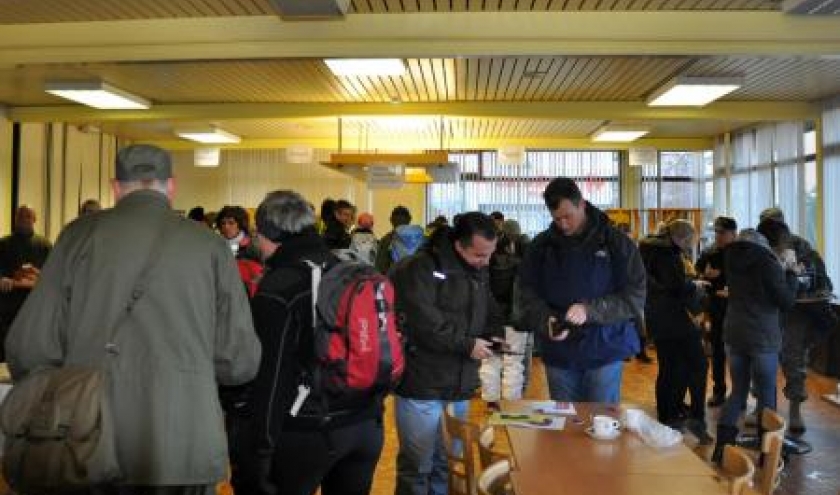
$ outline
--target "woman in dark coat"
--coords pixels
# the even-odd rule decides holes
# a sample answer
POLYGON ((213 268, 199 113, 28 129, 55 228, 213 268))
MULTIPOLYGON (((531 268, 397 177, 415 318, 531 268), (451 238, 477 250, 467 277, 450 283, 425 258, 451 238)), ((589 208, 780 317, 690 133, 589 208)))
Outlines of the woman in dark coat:
POLYGON ((640 253, 647 272, 647 299, 645 309, 645 317, 647 328, 654 340, 657 348, 659 364, 656 386, 656 401, 659 421, 678 429, 683 427, 683 399, 687 387, 692 401, 685 426, 704 444, 710 443, 712 439, 707 432, 705 420, 705 402, 707 363, 702 343, 702 332, 691 316, 698 308, 706 282, 692 279, 686 274, 684 254, 690 250, 694 239, 694 228, 690 222, 683 220, 675 220, 666 225, 663 233, 646 237, 640 243, 640 253))
POLYGON ((746 402, 752 378, 757 399, 757 412, 765 408, 776 409, 776 379, 782 334, 780 323, 780 314, 794 305, 797 280, 795 272, 785 268, 763 235, 752 229, 744 229, 739 235, 738 239, 729 246, 725 255, 725 270, 727 274, 729 298, 724 324, 724 340, 727 350, 732 391, 722 409, 717 432, 717 442, 712 459, 716 464, 721 461, 724 446, 735 442, 738 433, 737 424, 742 405, 746 402))

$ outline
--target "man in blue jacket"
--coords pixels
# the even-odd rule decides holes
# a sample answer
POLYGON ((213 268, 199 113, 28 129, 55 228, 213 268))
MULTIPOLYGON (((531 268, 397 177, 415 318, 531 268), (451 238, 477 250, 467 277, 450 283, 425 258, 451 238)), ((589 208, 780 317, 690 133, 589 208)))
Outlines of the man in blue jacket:
POLYGON ((553 219, 550 227, 535 238, 525 256, 520 277, 522 317, 526 328, 534 328, 541 339, 550 395, 553 400, 618 403, 620 396, 623 359, 639 352, 639 338, 632 319, 643 313, 646 287, 645 271, 637 248, 631 239, 613 227, 604 213, 586 201, 574 181, 561 177, 551 181, 542 195, 553 219))

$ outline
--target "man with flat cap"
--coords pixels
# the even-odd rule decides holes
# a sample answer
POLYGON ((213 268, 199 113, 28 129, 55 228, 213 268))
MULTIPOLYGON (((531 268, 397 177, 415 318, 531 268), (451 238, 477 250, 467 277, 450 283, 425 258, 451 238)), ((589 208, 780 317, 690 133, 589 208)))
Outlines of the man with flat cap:
POLYGON ((114 208, 78 218, 63 230, 42 271, 41 279, 14 322, 5 346, 12 375, 17 380, 40 367, 73 364, 103 367, 109 380, 106 395, 114 417, 118 464, 121 472, 119 481, 96 488, 92 493, 121 494, 210 494, 227 471, 227 452, 222 413, 217 394, 217 383, 234 386, 252 379, 258 368, 261 351, 234 259, 223 239, 173 212, 170 202, 174 189, 171 158, 166 151, 150 145, 133 145, 118 151, 113 189, 117 202, 114 208))
MULTIPOLYGON (((827 329, 817 329, 811 312, 821 305, 825 306, 831 297, 833 286, 827 274, 825 264, 819 253, 803 238, 791 232, 787 240, 786 247, 794 253, 796 270, 799 274, 799 284, 796 305, 784 315, 780 362, 785 381, 783 392, 789 403, 788 432, 799 435, 806 432, 806 427, 801 412, 801 405, 808 397, 806 386, 807 368, 811 351, 827 333, 827 329)), ((759 225, 769 222, 786 223, 782 209, 772 207, 761 211, 759 225)))

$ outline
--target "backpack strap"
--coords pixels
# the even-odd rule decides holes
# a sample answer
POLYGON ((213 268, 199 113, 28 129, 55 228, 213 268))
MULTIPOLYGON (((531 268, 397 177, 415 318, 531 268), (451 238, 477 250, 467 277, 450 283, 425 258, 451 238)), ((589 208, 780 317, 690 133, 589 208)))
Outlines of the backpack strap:
POLYGON ((131 314, 135 305, 144 294, 147 288, 152 270, 160 259, 162 250, 165 243, 166 235, 174 222, 169 222, 169 218, 164 218, 161 223, 160 227, 154 240, 148 257, 134 285, 129 298, 124 309, 112 327, 109 333, 105 348, 111 354, 117 354, 117 348, 114 341, 121 327, 131 314))
POLYGON ((311 276, 312 308, 312 320, 313 330, 317 329, 317 312, 318 292, 320 285, 321 279, 323 275, 324 267, 310 260, 302 260, 310 269, 311 276))

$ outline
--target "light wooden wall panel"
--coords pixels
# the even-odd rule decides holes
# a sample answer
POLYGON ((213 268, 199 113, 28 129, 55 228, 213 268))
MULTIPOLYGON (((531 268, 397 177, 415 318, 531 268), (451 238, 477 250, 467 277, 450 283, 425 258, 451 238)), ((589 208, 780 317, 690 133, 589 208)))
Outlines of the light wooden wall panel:
POLYGON ((36 232, 46 235, 45 211, 47 210, 45 181, 46 175, 46 154, 47 132, 48 125, 44 124, 26 124, 21 125, 21 134, 20 145, 21 149, 18 205, 14 206, 26 205, 34 209, 39 217, 35 227, 36 232))
POLYGON ((4 235, 11 231, 12 201, 12 196, 11 192, 12 186, 12 123, 3 117, 0 117, 0 235, 4 235))
POLYGON ((114 203, 108 180, 112 175, 117 140, 112 135, 80 132, 75 127, 60 123, 42 124, 23 124, 21 139, 21 164, 19 204, 32 207, 38 215, 36 231, 54 240, 66 224, 76 218, 81 201, 90 198, 98 199, 106 208, 114 203))

